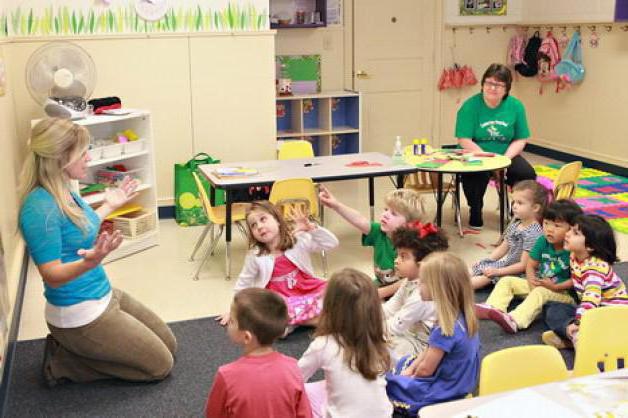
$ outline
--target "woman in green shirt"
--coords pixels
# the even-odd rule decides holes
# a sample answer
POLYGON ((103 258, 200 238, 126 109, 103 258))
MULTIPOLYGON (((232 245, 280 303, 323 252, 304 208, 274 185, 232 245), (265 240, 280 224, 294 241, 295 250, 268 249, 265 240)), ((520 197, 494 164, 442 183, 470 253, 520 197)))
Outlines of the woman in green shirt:
MULTIPOLYGON (((482 77, 481 92, 467 99, 458 111, 455 134, 461 147, 467 150, 490 152, 507 156, 512 160, 512 164, 506 171, 506 184, 511 186, 520 181, 528 179, 536 180, 536 175, 531 165, 520 155, 524 148, 530 135, 524 106, 519 100, 509 95, 512 82, 512 73, 506 66, 499 64, 491 64, 482 77)), ((484 196, 491 174, 490 172, 481 172, 462 175, 463 190, 470 207, 469 227, 480 230, 483 226, 482 213, 484 196)))

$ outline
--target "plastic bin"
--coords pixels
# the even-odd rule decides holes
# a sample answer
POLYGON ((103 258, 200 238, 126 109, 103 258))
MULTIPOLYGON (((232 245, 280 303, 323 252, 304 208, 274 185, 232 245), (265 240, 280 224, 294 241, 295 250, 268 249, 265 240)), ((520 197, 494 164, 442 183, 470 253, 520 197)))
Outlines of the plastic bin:
POLYGON ((142 139, 141 139, 134 141, 130 141, 122 144, 123 146, 123 153, 126 154, 130 154, 137 153, 143 151, 145 146, 145 141, 142 139))

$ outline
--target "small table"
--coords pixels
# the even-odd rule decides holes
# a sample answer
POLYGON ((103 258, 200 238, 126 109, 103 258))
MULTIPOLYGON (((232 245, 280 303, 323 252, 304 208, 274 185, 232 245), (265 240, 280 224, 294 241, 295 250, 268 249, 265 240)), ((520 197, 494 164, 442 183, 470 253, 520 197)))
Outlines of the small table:
POLYGON ((474 416, 475 409, 484 405, 491 404, 491 410, 498 411, 497 415, 489 413, 484 414, 479 417, 509 416, 508 412, 518 407, 513 397, 523 397, 531 395, 540 402, 533 406, 539 406, 539 410, 545 407, 546 415, 530 415, 534 416, 552 416, 559 418, 555 415, 548 415, 551 407, 556 404, 576 416, 597 416, 595 415, 587 415, 578 407, 594 407, 597 399, 587 399, 587 393, 581 389, 588 387, 597 387, 596 382, 615 383, 623 388, 624 394, 628 389, 628 369, 620 369, 615 371, 559 381, 546 384, 488 395, 437 404, 424 407, 419 412, 419 418, 433 418, 450 417, 454 418, 474 416), (571 390, 580 390, 584 397, 577 401, 573 400, 571 390))
POLYGON ((213 187, 225 190, 226 219, 226 262, 227 278, 230 278, 231 207, 233 200, 233 191, 240 189, 247 189, 253 186, 262 186, 271 185, 278 180, 294 178, 310 178, 316 182, 323 182, 368 178, 370 215, 372 221, 374 216, 374 178, 384 176, 396 176, 397 187, 403 187, 403 176, 417 171, 415 167, 406 164, 394 165, 391 158, 381 153, 371 152, 365 153, 316 157, 304 159, 233 162, 221 164, 204 165, 198 166, 213 187), (217 176, 215 170, 224 167, 241 167, 258 170, 257 174, 251 176, 237 177, 225 177, 217 176), (346 166, 356 162, 367 162, 375 165, 362 165, 346 166))
MULTIPOLYGON (((455 177, 455 195, 457 210, 460 211, 460 185, 463 174, 470 173, 503 170, 511 165, 511 160, 507 157, 496 154, 492 156, 482 156, 474 157, 472 153, 461 153, 460 150, 436 150, 430 154, 422 155, 405 154, 404 158, 407 163, 413 165, 418 171, 432 172, 437 174, 437 211, 436 222, 440 228, 442 221, 442 207, 444 199, 443 192, 443 174, 453 174, 455 177), (467 156, 472 156, 472 161, 465 161, 451 158, 467 158, 467 156)), ((504 214, 506 194, 505 191, 504 176, 502 173, 499 177, 500 215, 500 233, 504 232, 504 214)), ((460 236, 464 237, 461 220, 458 218, 458 228, 460 236)))

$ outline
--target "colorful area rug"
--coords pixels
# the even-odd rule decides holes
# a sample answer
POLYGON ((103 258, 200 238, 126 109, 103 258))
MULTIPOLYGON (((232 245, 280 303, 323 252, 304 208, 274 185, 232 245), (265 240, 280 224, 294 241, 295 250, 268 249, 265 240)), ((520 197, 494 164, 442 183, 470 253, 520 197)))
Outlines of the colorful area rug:
MULTIPOLYGON (((628 233, 628 178, 623 177, 595 169, 583 167, 580 174, 574 198, 586 213, 597 214, 606 219, 617 232, 628 233)), ((537 180, 548 187, 553 189, 553 182, 563 164, 550 164, 548 165, 535 165, 534 168, 537 174, 537 180)))

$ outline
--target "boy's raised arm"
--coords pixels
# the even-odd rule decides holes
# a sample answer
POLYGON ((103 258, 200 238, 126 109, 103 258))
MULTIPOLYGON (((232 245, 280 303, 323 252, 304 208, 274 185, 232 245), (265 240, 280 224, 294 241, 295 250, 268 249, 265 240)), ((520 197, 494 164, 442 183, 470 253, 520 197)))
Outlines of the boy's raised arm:
POLYGON ((337 200, 326 187, 320 185, 319 199, 323 205, 335 211, 348 222, 364 234, 369 234, 371 227, 369 220, 358 211, 345 205, 337 200))

